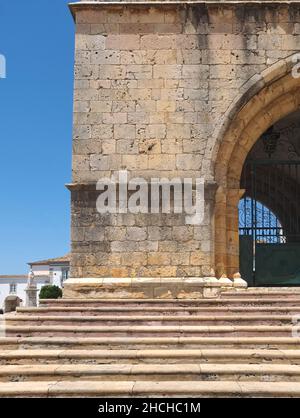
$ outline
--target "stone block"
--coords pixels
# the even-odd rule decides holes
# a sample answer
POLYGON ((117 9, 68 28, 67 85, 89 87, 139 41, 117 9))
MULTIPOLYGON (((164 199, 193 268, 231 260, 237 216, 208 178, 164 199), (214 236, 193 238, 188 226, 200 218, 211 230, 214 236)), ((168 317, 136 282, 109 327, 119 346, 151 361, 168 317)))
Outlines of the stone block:
POLYGON ((185 79, 202 79, 204 80, 208 78, 209 74, 209 66, 207 65, 185 65, 185 63, 182 67, 182 78, 185 79))
POLYGON ((110 50, 114 50, 118 51, 125 50, 138 50, 140 47, 140 36, 135 34, 134 35, 130 34, 121 34, 117 35, 108 35, 105 42, 105 49, 110 50))
POLYGON ((112 111, 112 101, 91 101, 90 106, 92 112, 99 113, 107 113, 112 111))
POLYGON ((112 154, 116 153, 116 142, 111 140, 103 140, 101 141, 102 149, 102 153, 105 154, 112 154))
POLYGON ((153 68, 153 78, 156 79, 180 79, 182 75, 182 67, 183 66, 175 64, 177 65, 154 65, 153 68))
POLYGON ((146 227, 142 228, 138 227, 128 227, 127 230, 126 235, 126 239, 130 241, 143 241, 147 239, 147 229, 146 227))
POLYGON ((166 157, 162 155, 149 155, 149 160, 148 165, 149 169, 156 170, 163 170, 161 171, 168 170, 174 170, 175 168, 175 156, 173 155, 168 155, 168 158, 164 158, 166 157))
POLYGON ((176 49, 176 36, 174 35, 163 35, 149 34, 142 36, 141 37, 141 49, 148 50, 157 50, 159 49, 172 50, 176 49))
POLYGON ((142 266, 146 266, 147 264, 147 254, 142 252, 130 252, 126 253, 122 253, 121 263, 125 266, 137 268, 142 266))
POLYGON ((176 167, 181 170, 199 170, 201 167, 201 159, 199 155, 193 154, 178 154, 176 157, 176 167))
POLYGON ((92 51, 96 50, 101 51, 105 50, 105 47, 106 37, 102 35, 97 35, 83 34, 81 33, 76 35, 76 51, 79 50, 85 50, 92 51))
POLYGON ((102 120, 104 124, 126 124, 127 122, 127 113, 123 113, 119 112, 121 113, 103 113, 102 116, 102 120))
POLYGON ((119 125, 115 124, 114 127, 114 138, 117 139, 135 139, 136 135, 136 129, 135 125, 131 124, 121 124, 119 125))
POLYGON ((114 241, 112 242, 111 243, 111 251, 114 252, 134 252, 138 250, 138 247, 136 242, 120 241, 114 241))
POLYGON ((139 148, 137 144, 138 143, 135 143, 133 139, 127 139, 123 140, 118 140, 116 143, 116 153, 119 154, 138 154, 139 152, 139 148))
POLYGON ((201 251, 194 251, 191 253, 190 260, 190 264, 193 266, 201 266, 205 264, 206 264, 207 260, 207 256, 201 251))
POLYGON ((167 127, 167 138, 176 139, 190 138, 191 134, 191 128, 189 124, 168 124, 167 127))
POLYGON ((85 241, 96 241, 96 242, 104 240, 105 232, 104 228, 100 226, 96 226, 89 228, 85 228, 84 237, 85 241))
POLYGON ((94 139, 99 139, 97 140, 106 139, 112 139, 113 137, 113 125, 105 124, 100 124, 98 125, 94 125, 92 126, 92 130, 91 137, 94 139))
POLYGON ((188 252, 183 253, 181 252, 171 253, 171 264, 177 266, 188 266, 190 263, 190 253, 188 252))
POLYGON ((155 266, 166 266, 170 265, 171 259, 169 253, 164 253, 155 252, 151 253, 148 253, 148 266, 154 265, 155 266))
POLYGON ((159 244, 159 251, 162 252, 177 252, 178 248, 178 243, 172 240, 166 241, 161 241, 160 239, 159 244))
POLYGON ((91 154, 90 157, 90 166, 92 171, 98 171, 96 170, 103 171, 116 170, 120 169, 121 165, 121 156, 115 155, 107 155, 91 154))
POLYGON ((145 131, 145 138, 148 139, 161 139, 165 138, 166 134, 166 128, 165 124, 150 124, 146 126, 145 131))
POLYGON ((170 101, 164 100, 159 100, 155 103, 157 103, 156 108, 157 112, 175 112, 176 108, 176 102, 174 101, 168 100, 170 101))
POLYGON ((74 140, 79 139, 83 140, 92 138, 91 137, 91 132, 92 130, 90 125, 73 125, 73 138, 74 140))
POLYGON ((108 65, 102 64, 98 66, 99 70, 99 77, 104 80, 119 80, 126 79, 126 70, 127 70, 126 66, 122 65, 108 65))
POLYGON ((173 229, 173 239, 178 242, 185 242, 191 240, 193 237, 193 227, 187 226, 174 226, 173 229))
POLYGON ((157 241, 166 240, 171 240, 172 238, 172 228, 170 227, 163 227, 153 226, 149 226, 148 229, 148 239, 151 240, 157 241))
POLYGON ((150 65, 137 65, 131 64, 133 65, 127 65, 126 68, 126 78, 131 79, 137 80, 146 79, 152 79, 152 66, 150 65))
POLYGON ((105 227, 105 238, 109 241, 121 241, 125 240, 126 236, 126 228, 120 227, 114 227, 108 226, 110 227, 105 227))
POLYGON ((72 166, 73 170, 82 171, 89 170, 89 157, 84 155, 73 155, 72 162, 72 166))
POLYGON ((120 51, 110 51, 104 50, 106 51, 101 51, 95 50, 97 51, 92 51, 91 55, 90 60, 92 64, 112 64, 117 65, 121 63, 120 60, 120 51))
POLYGON ((150 115, 145 112, 133 112, 127 114, 129 124, 140 124, 149 123, 150 119, 149 116, 150 115))
POLYGON ((123 155, 122 158, 122 167, 128 170, 144 170, 148 168, 148 156, 146 155, 123 155))

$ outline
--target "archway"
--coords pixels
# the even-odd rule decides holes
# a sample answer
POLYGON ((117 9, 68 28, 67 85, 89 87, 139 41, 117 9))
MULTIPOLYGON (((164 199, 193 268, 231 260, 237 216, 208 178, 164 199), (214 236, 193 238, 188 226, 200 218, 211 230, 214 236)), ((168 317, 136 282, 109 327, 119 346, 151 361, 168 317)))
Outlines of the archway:
POLYGON ((292 56, 288 59, 283 60, 271 67, 259 76, 252 79, 249 87, 228 112, 213 141, 213 146, 209 147, 209 151, 206 155, 206 161, 210 160, 210 169, 217 184, 214 215, 215 229, 215 245, 214 252, 216 277, 227 277, 231 279, 240 277, 239 258, 239 238, 238 205, 245 192, 240 185, 241 176, 245 161, 253 146, 262 135, 279 120, 300 108, 300 78, 293 77, 292 70, 295 61, 292 56))
POLYGON ((245 194, 239 205, 239 215, 240 273, 250 286, 275 286, 300 285, 300 141, 300 109, 277 122, 260 137, 247 156, 241 176, 240 188, 245 190, 245 194))

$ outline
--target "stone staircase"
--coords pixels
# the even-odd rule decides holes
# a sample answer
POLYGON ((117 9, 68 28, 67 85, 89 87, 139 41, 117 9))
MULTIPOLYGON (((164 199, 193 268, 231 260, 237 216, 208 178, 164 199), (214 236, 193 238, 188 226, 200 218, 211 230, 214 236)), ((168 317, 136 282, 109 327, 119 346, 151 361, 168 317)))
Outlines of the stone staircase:
POLYGON ((19 308, 16 314, 5 315, 2 327, 4 334, 0 341, 0 397, 160 397, 239 397, 300 396, 300 326, 298 339, 295 319, 300 313, 300 289, 253 289, 225 292, 218 299, 182 300, 172 300, 92 299, 88 300, 70 299, 41 301, 40 308, 19 308))

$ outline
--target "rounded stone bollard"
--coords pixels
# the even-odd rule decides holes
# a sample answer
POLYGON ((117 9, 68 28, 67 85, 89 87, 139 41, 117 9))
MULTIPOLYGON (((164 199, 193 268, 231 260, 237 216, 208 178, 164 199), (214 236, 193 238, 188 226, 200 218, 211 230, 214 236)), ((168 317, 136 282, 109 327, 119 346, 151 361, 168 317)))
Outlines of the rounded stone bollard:
POLYGON ((18 296, 14 295, 10 295, 5 298, 4 305, 4 312, 7 313, 16 311, 17 307, 19 307, 22 301, 18 296))

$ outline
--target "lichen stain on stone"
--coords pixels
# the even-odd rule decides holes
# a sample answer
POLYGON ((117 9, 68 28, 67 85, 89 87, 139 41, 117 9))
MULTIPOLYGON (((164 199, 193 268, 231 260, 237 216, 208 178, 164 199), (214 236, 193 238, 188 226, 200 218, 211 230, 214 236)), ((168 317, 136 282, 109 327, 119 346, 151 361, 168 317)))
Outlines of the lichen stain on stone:
POLYGON ((208 45, 207 38, 206 34, 199 34, 199 26, 203 26, 208 25, 209 21, 209 15, 208 8, 204 5, 188 5, 185 10, 185 18, 184 16, 185 27, 189 22, 194 29, 194 33, 198 35, 198 45, 199 49, 207 49, 208 45))

